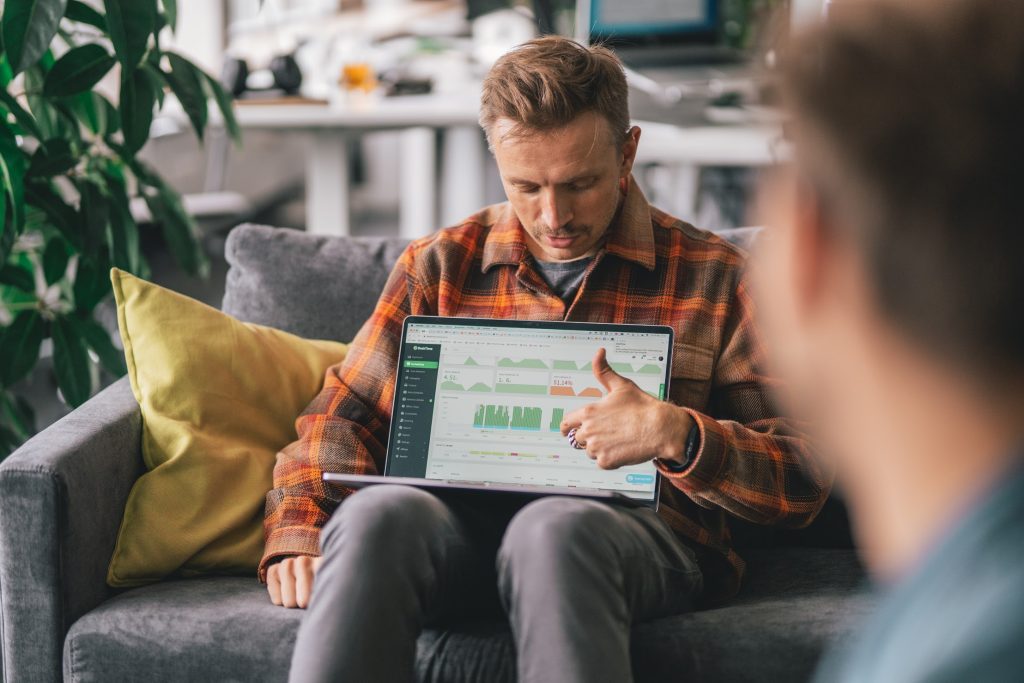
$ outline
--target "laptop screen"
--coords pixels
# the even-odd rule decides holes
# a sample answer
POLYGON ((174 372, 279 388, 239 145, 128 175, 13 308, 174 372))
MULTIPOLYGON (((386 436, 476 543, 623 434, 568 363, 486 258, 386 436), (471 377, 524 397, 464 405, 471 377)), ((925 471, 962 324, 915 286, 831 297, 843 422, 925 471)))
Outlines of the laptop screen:
POLYGON ((691 34, 706 34, 717 38, 718 0, 580 0, 578 7, 578 39, 589 42, 602 42, 616 44, 623 42, 649 42, 661 38, 691 34))
POLYGON ((407 318, 401 347, 386 470, 386 475, 455 481, 614 490, 637 500, 654 501, 657 491, 656 469, 651 462, 614 470, 601 470, 583 451, 573 449, 559 429, 564 416, 607 393, 593 375, 591 362, 596 351, 603 346, 612 368, 660 400, 667 396, 671 365, 672 331, 669 327, 422 317, 407 318))

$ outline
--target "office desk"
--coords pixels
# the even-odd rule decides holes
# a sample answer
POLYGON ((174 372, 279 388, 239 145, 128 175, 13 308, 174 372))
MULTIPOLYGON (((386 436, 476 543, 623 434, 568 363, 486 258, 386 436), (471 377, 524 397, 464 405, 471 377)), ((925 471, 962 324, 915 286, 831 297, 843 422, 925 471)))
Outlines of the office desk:
MULTIPOLYGON (((349 190, 349 141, 365 131, 401 130, 400 193, 400 234, 414 239, 472 214, 484 205, 484 174, 487 152, 478 126, 479 92, 473 92, 413 96, 352 98, 338 104, 240 102, 235 111, 242 128, 301 131, 310 135, 306 176, 307 229, 313 233, 342 235, 350 233, 349 190), (437 131, 443 131, 440 165, 437 150, 437 131)), ((778 128, 763 126, 687 126, 637 121, 643 132, 637 158, 637 164, 663 166, 670 171, 674 202, 662 208, 691 220, 696 214, 700 167, 707 166, 761 167, 777 162, 778 128)))
POLYGON ((483 182, 486 151, 478 124, 479 90, 464 93, 419 95, 397 97, 353 96, 335 103, 240 101, 235 111, 241 128, 298 131, 308 134, 306 185, 307 229, 315 234, 349 235, 351 226, 349 206, 349 142, 367 131, 401 130, 400 193, 400 233, 408 237, 423 236, 480 208, 484 191, 483 182), (441 211, 438 217, 437 133, 443 130, 441 211))

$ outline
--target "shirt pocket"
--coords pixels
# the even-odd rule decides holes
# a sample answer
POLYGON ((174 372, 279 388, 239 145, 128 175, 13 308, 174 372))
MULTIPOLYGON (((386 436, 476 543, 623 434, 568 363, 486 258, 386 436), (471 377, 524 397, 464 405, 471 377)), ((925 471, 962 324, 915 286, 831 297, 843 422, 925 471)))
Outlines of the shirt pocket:
POLYGON ((706 411, 710 397, 715 360, 715 353, 707 348, 685 343, 675 343, 673 349, 670 396, 676 404, 702 412, 706 411))

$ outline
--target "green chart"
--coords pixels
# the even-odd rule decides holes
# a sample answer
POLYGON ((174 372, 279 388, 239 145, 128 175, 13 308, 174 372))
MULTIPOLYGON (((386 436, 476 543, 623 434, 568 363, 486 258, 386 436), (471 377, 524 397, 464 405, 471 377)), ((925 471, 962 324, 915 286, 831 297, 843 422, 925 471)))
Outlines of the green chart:
POLYGON ((502 358, 497 363, 497 367, 508 368, 543 369, 548 369, 548 365, 541 359, 524 359, 517 361, 507 358, 502 358))
POLYGON ((549 427, 550 431, 560 431, 561 422, 564 415, 564 408, 553 408, 549 427))
POLYGON ((508 406, 491 405, 478 405, 474 414, 473 426, 477 428, 507 429, 539 431, 541 427, 542 415, 542 409, 538 407, 527 407, 513 406, 510 417, 508 406))
MULTIPOLYGON (((663 370, 655 364, 649 363, 635 367, 629 363, 611 362, 610 367, 618 373, 623 374, 662 374, 663 370)), ((592 365, 589 361, 578 364, 570 360, 554 360, 552 363, 552 369, 557 370, 575 372, 592 371, 592 365)))
POLYGON ((461 384, 451 381, 446 380, 441 383, 440 387, 442 390, 463 391, 486 393, 490 393, 492 390, 490 386, 484 383, 478 382, 474 384, 467 389, 461 384))

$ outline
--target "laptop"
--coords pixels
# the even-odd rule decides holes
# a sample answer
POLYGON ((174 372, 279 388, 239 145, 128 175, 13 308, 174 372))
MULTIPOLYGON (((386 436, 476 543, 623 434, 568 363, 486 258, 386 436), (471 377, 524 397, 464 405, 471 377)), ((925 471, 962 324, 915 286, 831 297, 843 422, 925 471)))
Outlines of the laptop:
POLYGON ((324 482, 356 488, 377 484, 405 484, 435 491, 483 491, 532 497, 555 495, 573 496, 657 508, 661 480, 652 462, 604 471, 581 450, 574 449, 559 428, 565 415, 605 396, 605 388, 594 378, 591 362, 597 349, 604 347, 611 367, 659 400, 667 399, 672 365, 673 329, 663 326, 411 316, 403 324, 384 475, 323 474, 324 482))

